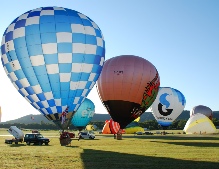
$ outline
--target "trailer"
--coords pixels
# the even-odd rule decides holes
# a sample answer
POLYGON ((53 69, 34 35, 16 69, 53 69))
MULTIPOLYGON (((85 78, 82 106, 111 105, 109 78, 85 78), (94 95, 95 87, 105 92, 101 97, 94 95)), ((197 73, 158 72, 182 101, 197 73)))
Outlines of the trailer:
POLYGON ((16 144, 18 144, 20 141, 22 143, 24 138, 24 134, 20 129, 15 126, 10 126, 10 127, 7 131, 12 135, 15 137, 11 139, 5 139, 5 143, 8 144, 12 144, 14 142, 16 144))

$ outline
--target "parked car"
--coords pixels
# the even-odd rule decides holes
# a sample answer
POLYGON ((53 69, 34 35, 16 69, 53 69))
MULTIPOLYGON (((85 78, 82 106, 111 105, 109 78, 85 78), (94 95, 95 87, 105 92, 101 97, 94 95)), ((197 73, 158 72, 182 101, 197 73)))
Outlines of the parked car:
POLYGON ((48 145, 48 143, 51 141, 47 138, 43 137, 43 135, 38 133, 28 133, 30 134, 25 134, 24 141, 24 143, 25 141, 27 145, 30 145, 32 143, 36 144, 41 145, 43 144, 48 145))
POLYGON ((94 139, 95 137, 96 136, 92 133, 86 132, 80 132, 79 134, 79 138, 82 139, 94 139))
POLYGON ((143 135, 143 132, 139 131, 139 132, 134 133, 137 135, 143 135))
POLYGON ((145 135, 153 135, 153 133, 151 132, 145 132, 145 135))

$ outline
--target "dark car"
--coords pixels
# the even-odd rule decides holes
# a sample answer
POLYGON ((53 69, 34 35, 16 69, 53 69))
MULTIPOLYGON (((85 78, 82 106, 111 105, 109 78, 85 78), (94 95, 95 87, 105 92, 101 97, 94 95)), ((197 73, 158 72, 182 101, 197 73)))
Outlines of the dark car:
POLYGON ((153 133, 151 132, 145 132, 145 135, 153 135, 153 133))
POLYGON ((25 141, 27 145, 30 145, 32 143, 36 144, 41 145, 43 144, 48 145, 48 143, 51 141, 47 138, 43 137, 43 135, 38 133, 32 133, 28 134, 25 134, 24 141, 24 143, 25 141))

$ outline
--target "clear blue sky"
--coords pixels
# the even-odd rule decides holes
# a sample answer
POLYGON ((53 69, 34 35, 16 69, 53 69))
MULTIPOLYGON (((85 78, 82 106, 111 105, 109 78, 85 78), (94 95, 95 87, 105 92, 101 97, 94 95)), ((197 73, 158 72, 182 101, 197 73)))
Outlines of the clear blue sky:
MULTIPOLYGON (((15 18, 29 10, 45 6, 58 6, 72 9, 80 12, 86 15, 96 22, 102 31, 106 44, 106 59, 116 56, 125 54, 136 55, 143 57, 153 63, 159 72, 161 83, 161 87, 172 87, 177 89, 185 95, 186 101, 186 105, 185 110, 189 110, 193 107, 201 104, 209 107, 214 111, 219 110, 219 28, 219 0, 120 0, 112 0, 108 1, 94 0, 62 0, 58 1, 50 0, 39 0, 35 1, 19 0, 11 0, 9 1, 1 1, 0 20, 1 20, 0 29, 0 35, 2 36, 5 29, 15 18)), ((0 70, 0 104, 3 112, 2 121, 14 119, 29 114, 41 114, 36 110, 18 93, 9 80, 1 65, 0 70)), ((95 88, 91 92, 87 97, 95 103, 96 109, 96 113, 107 113, 105 109, 100 101, 95 88)))

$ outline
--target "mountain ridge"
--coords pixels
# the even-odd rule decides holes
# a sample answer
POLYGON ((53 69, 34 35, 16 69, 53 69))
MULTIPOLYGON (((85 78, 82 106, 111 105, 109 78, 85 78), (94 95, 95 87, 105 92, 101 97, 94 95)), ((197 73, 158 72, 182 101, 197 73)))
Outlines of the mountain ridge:
MULTIPOLYGON (((11 123, 9 124, 18 123, 28 124, 35 123, 39 123, 37 124, 44 123, 53 123, 53 122, 48 120, 47 118, 40 114, 39 115, 35 115, 29 114, 31 115, 28 115, 21 117, 17 119, 4 122, 1 122, 1 124, 6 124, 11 123)), ((112 117, 108 114, 98 114, 96 112, 91 120, 91 122, 99 121, 103 121, 108 120, 112 117)), ((140 122, 143 122, 147 120, 155 120, 154 116, 153 116, 152 112, 144 112, 140 117, 140 122)), ((190 111, 186 110, 184 110, 177 118, 176 120, 188 120, 190 116, 190 111)), ((219 119, 219 111, 213 111, 213 118, 215 118, 219 119)))

